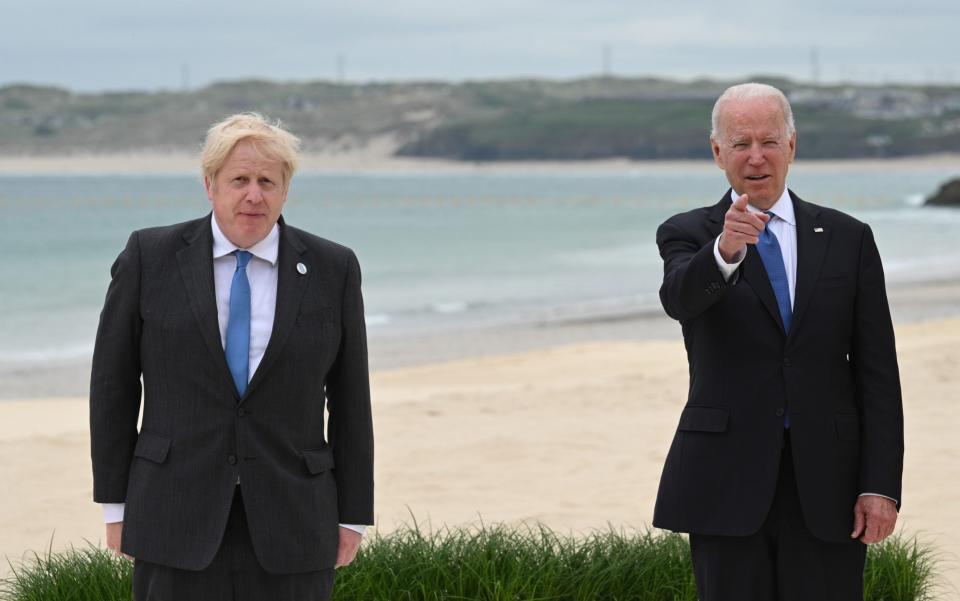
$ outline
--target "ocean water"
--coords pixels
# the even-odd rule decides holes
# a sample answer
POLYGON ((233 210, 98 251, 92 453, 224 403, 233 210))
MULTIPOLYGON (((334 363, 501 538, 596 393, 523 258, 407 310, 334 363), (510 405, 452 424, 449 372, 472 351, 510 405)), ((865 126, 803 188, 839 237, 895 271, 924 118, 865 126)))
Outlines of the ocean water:
MULTIPOLYGON (((289 223, 354 248, 362 263, 368 326, 372 337, 474 325, 576 318, 606 313, 656 309, 662 267, 653 238, 657 225, 676 212, 714 203, 727 187, 722 172, 701 168, 643 169, 592 171, 430 172, 296 175, 284 213, 289 223)), ((5 253, 0 263, 0 364, 19 364, 87 358, 90 354, 111 265, 133 229, 188 220, 206 214, 210 207, 198 179, 187 175, 0 176, 0 210, 5 253)), ((890 283, 960 276, 960 210, 922 208, 918 201, 956 173, 943 166, 884 171, 866 168, 795 169, 788 184, 805 199, 844 210, 872 224, 890 283)))

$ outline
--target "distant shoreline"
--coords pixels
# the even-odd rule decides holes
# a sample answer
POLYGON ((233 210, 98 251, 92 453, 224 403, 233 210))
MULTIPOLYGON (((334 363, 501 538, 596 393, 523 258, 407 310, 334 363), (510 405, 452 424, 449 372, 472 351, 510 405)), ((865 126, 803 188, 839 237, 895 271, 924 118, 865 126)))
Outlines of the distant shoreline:
MULTIPOLYGON (((408 173, 425 172, 462 173, 611 172, 695 172, 712 171, 718 168, 709 160, 634 160, 613 158, 609 159, 560 161, 499 161, 482 163, 440 159, 397 157, 385 152, 383 148, 374 147, 347 153, 307 153, 302 156, 300 172, 308 174, 339 173, 408 173)), ((195 153, 142 150, 127 153, 50 155, 46 156, 0 156, 0 176, 66 175, 199 175, 199 157, 195 153)), ((953 169, 960 174, 960 154, 942 154, 884 159, 802 159, 802 153, 792 169, 801 172, 826 172, 844 170, 906 170, 953 169)))

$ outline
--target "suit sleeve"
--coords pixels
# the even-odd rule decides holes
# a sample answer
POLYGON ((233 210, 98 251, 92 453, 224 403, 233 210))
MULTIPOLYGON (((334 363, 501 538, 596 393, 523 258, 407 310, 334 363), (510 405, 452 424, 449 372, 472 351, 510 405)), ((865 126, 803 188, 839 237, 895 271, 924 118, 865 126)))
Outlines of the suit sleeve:
POLYGON ((720 270, 714 254, 715 237, 702 244, 671 219, 658 228, 656 238, 660 253, 664 263, 664 277, 660 292, 661 303, 669 316, 681 322, 697 317, 722 298, 728 288, 736 283, 738 279, 735 275, 729 283, 720 270))
POLYGON ((860 491, 878 494, 902 501, 901 491, 904 445, 903 409, 894 334, 886 293, 882 265, 872 232, 866 225, 861 244, 852 345, 850 357, 854 372, 861 415, 861 456, 860 491))
POLYGON ((94 501, 100 503, 121 503, 125 501, 130 466, 137 437, 137 426, 141 397, 140 341, 142 326, 139 307, 140 289, 140 248, 138 234, 134 232, 111 268, 111 281, 108 288, 98 327, 92 364, 89 402, 91 450, 94 486, 93 491, 94 501))
POLYGON ((342 322, 342 335, 337 357, 327 378, 328 433, 335 459, 338 497, 338 519, 340 523, 367 525, 373 524, 373 433, 364 311, 361 290, 361 272, 356 256, 350 251, 344 287, 341 318, 342 322))

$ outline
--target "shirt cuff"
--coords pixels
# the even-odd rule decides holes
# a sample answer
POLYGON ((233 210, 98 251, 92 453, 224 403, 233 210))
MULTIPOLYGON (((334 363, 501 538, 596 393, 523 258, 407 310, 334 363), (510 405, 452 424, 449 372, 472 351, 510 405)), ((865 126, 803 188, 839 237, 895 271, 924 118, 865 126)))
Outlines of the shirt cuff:
POLYGON ((734 257, 735 261, 732 263, 727 263, 720 254, 719 247, 720 236, 718 236, 715 241, 714 246, 714 255, 717 265, 726 282, 729 282, 731 276, 735 273, 746 256, 746 252, 742 251, 736 256, 734 257))
POLYGON ((340 527, 348 529, 356 532, 362 535, 365 533, 366 525, 343 524, 339 524, 340 527))
POLYGON ((110 523, 123 522, 124 518, 125 503, 101 503, 105 523, 110 523))
POLYGON ((865 492, 859 494, 860 497, 865 496, 876 496, 888 499, 894 502, 895 504, 899 505, 899 501, 891 497, 877 493, 865 492))

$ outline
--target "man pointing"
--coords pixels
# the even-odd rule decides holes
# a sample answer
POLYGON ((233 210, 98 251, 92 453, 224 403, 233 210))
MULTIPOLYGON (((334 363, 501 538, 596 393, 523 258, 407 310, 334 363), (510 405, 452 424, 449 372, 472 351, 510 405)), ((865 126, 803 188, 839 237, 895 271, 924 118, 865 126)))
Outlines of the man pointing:
POLYGON ((714 105, 711 145, 716 164, 725 171, 731 188, 717 204, 671 217, 657 230, 657 241, 665 267, 660 296, 666 312, 681 323, 690 369, 689 394, 662 473, 653 525, 690 534, 692 560, 701 601, 860 600, 866 544, 877 543, 893 532, 900 500, 903 453, 903 415, 894 339, 879 254, 869 227, 848 215, 804 201, 786 187, 787 170, 795 155, 797 137, 790 105, 780 90, 762 84, 743 84, 727 89, 714 105))

